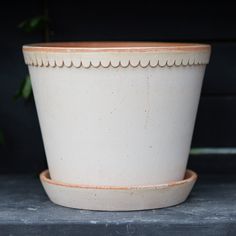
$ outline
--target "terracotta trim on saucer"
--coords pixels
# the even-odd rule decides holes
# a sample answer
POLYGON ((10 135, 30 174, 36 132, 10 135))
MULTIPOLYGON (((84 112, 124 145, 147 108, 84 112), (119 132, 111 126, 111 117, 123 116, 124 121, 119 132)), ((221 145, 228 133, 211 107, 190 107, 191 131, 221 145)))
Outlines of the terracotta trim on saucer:
POLYGON ((72 184, 55 181, 50 178, 50 175, 48 170, 44 170, 40 175, 40 179, 42 182, 46 182, 49 184, 57 185, 62 186, 74 188, 96 189, 102 189, 121 190, 141 189, 149 189, 158 188, 156 189, 164 188, 172 186, 177 186, 185 183, 188 182, 196 181, 197 179, 197 175, 194 171, 190 170, 186 170, 185 177, 183 180, 171 182, 169 183, 156 185, 136 186, 101 186, 79 184, 72 184))

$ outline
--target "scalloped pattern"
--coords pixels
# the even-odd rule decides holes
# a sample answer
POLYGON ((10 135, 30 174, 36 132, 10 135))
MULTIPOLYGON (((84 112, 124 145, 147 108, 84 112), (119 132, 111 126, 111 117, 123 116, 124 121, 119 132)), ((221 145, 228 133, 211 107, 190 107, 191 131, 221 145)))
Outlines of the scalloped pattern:
POLYGON ((134 67, 140 67, 144 68, 148 67, 158 67, 156 66, 164 67, 179 66, 196 65, 208 64, 210 55, 210 51, 186 52, 169 52, 147 53, 143 52, 139 53, 136 52, 114 53, 105 52, 101 53, 60 53, 40 52, 24 51, 24 58, 27 65, 43 67, 65 67, 88 68, 92 67, 97 68, 101 67, 105 68, 112 67, 114 68, 121 67, 125 68, 129 66, 134 67))

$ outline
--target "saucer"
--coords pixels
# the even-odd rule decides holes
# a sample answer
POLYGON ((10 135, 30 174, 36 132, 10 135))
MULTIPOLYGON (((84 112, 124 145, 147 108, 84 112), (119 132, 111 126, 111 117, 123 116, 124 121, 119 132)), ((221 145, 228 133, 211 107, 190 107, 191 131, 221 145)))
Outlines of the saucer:
POLYGON ((143 186, 97 186, 74 184, 64 183, 53 180, 50 177, 49 171, 45 170, 40 175, 40 180, 50 200, 56 204, 72 208, 91 210, 114 211, 126 211, 141 210, 161 208, 167 207, 179 204, 186 200, 194 185, 197 179, 197 174, 191 170, 187 170, 184 179, 180 181, 177 181, 164 184, 143 186))

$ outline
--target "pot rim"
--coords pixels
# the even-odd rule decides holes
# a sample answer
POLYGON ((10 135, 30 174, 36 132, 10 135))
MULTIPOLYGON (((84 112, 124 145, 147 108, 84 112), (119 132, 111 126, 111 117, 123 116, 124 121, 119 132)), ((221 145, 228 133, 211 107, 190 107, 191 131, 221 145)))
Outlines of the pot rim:
POLYGON ((59 42, 39 43, 29 44, 23 45, 23 52, 61 52, 66 53, 89 52, 174 52, 208 52, 211 50, 211 46, 207 44, 192 43, 176 42, 160 42, 130 41, 125 42, 125 41, 83 41, 79 42, 59 42))
POLYGON ((97 68, 101 67, 105 68, 112 67, 114 68, 121 67, 125 68, 129 66, 134 67, 140 67, 145 68, 149 66, 152 67, 176 66, 199 65, 208 64, 211 50, 210 45, 205 44, 183 43, 171 43, 149 42, 74 42, 55 43, 44 43, 24 45, 23 48, 25 63, 32 66, 59 67, 64 67, 88 68, 92 67, 97 68))

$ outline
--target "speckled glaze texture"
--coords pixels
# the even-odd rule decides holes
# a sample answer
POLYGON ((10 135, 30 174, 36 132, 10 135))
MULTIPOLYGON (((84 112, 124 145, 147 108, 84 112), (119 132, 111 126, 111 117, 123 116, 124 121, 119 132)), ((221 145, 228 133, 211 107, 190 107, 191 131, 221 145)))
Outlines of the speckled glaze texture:
POLYGON ((139 186, 156 185, 178 181, 184 178, 195 120, 205 68, 210 56, 210 46, 198 44, 123 42, 116 43, 108 42, 83 42, 79 43, 56 43, 27 45, 23 47, 25 61, 29 68, 37 110, 43 138, 51 180, 71 184, 102 186, 139 186))

